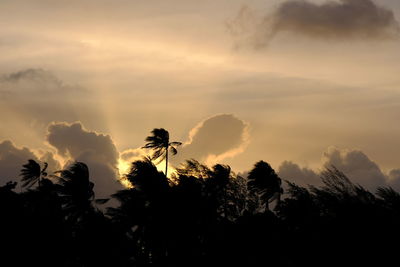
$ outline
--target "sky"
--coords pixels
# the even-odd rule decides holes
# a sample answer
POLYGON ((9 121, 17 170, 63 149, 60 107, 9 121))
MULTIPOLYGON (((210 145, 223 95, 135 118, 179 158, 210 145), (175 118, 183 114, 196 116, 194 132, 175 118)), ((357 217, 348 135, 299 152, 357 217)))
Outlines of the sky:
POLYGON ((171 140, 185 143, 170 163, 175 166, 192 157, 208 164, 227 163, 237 172, 245 173, 259 160, 266 160, 285 178, 301 183, 317 182, 318 173, 325 166, 334 164, 356 181, 368 187, 383 185, 400 185, 399 135, 400 79, 398 72, 400 68, 400 2, 396 0, 331 0, 327 1, 251 0, 153 0, 149 1, 123 0, 1 0, 0 5, 0 151, 1 184, 16 177, 21 164, 29 157, 48 162, 54 171, 77 159, 88 164, 99 190, 106 194, 120 186, 115 181, 133 160, 148 152, 140 149, 152 128, 165 128, 170 132, 171 140))

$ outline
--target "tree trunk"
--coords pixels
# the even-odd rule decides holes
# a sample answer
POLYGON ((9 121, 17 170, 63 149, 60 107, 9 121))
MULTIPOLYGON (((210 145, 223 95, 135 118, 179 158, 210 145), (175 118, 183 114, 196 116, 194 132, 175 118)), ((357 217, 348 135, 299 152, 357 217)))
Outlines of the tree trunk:
POLYGON ((167 177, 168 162, 168 148, 167 146, 166 153, 166 158, 165 163, 166 161, 165 172, 165 176, 167 177))

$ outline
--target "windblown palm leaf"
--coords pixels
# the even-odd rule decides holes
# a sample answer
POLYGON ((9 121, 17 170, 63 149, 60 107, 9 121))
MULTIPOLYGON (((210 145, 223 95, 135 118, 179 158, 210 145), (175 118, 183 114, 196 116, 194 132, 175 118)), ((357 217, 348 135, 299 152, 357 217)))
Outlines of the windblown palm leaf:
POLYGON ((27 164, 24 164, 22 170, 21 168, 20 176, 22 176, 22 186, 28 188, 32 187, 37 182, 40 188, 40 182, 41 178, 47 176, 46 170, 49 164, 45 163, 44 162, 44 167, 42 170, 39 164, 34 160, 30 159, 27 164))
POLYGON ((212 172, 207 166, 194 159, 190 159, 185 162, 185 163, 181 164, 181 167, 176 170, 177 175, 177 179, 181 176, 191 177, 195 177, 198 179, 205 179, 210 177, 210 173, 212 172))
POLYGON ((379 187, 377 190, 377 195, 381 198, 384 203, 384 205, 394 210, 400 211, 400 193, 394 190, 394 189, 390 187, 384 188, 386 187, 379 187))
POLYGON ((93 206, 92 203, 94 199, 94 193, 93 189, 94 185, 89 179, 89 170, 86 164, 80 162, 76 162, 67 169, 56 172, 60 175, 58 177, 59 181, 57 189, 58 187, 58 192, 62 200, 64 210, 68 213, 67 217, 75 219, 79 219, 83 215, 88 212, 93 210, 93 206))

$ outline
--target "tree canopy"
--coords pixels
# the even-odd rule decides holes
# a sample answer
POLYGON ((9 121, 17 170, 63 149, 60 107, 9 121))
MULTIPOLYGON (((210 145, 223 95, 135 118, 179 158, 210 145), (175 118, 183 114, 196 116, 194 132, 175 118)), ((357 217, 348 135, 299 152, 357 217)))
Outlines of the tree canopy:
POLYGON ((194 159, 186 160, 167 179, 166 173, 158 171, 153 160, 175 145, 165 136, 166 132, 156 130, 146 147, 157 149, 154 156, 133 161, 125 177, 133 186, 113 193, 111 205, 108 199, 95 199, 96 186, 92 181, 90 167, 82 162, 69 163, 64 169, 48 174, 46 164, 31 159, 21 167, 21 182, 24 189, 16 193, 16 182, 11 182, 0 186, 0 237, 4 249, 0 262, 4 266, 130 266, 328 266, 386 266, 396 258, 396 246, 391 245, 400 237, 400 193, 389 187, 378 188, 374 193, 354 183, 342 172, 333 166, 326 169, 321 173, 322 186, 302 187, 284 180, 286 191, 282 189, 282 181, 271 166, 265 161, 257 161, 247 176, 243 177, 234 173, 228 165, 220 164, 208 166, 194 159), (269 207, 270 202, 275 202, 274 208, 269 207))

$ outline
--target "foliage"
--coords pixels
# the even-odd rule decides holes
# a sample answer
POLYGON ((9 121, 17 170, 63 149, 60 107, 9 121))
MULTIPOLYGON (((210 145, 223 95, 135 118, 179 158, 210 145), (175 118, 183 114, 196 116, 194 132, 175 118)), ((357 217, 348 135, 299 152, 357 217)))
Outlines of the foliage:
POLYGON ((255 164, 253 169, 249 172, 248 177, 248 186, 251 192, 258 195, 261 201, 265 206, 266 209, 269 209, 269 203, 275 199, 279 200, 282 192, 281 184, 281 180, 269 164, 263 161, 260 161, 255 164))
POLYGON ((22 177, 21 181, 23 187, 29 188, 33 186, 36 182, 40 188, 40 184, 42 178, 43 179, 47 177, 46 168, 47 170, 48 164, 44 162, 44 166, 42 170, 40 166, 36 161, 30 159, 27 164, 24 164, 20 175, 22 177))
POLYGON ((192 159, 183 163, 169 179, 162 172, 158 171, 151 158, 144 158, 131 163, 131 168, 125 177, 134 187, 116 192, 111 196, 117 204, 110 205, 104 210, 96 209, 96 203, 107 204, 107 199, 95 200, 95 184, 91 180, 88 165, 78 161, 49 176, 38 162, 31 160, 23 166, 21 172, 22 182, 28 190, 15 193, 16 183, 10 182, 0 188, 0 233, 5 249, 0 261, 5 266, 122 266, 207 266, 212 265, 235 266, 338 266, 343 264, 355 266, 385 266, 396 259, 395 246, 390 245, 400 237, 400 194, 392 188, 378 188, 375 194, 354 183, 342 172, 333 166, 321 172, 322 187, 302 187, 288 181, 283 199, 279 200, 282 193, 281 180, 269 164, 263 161, 257 162, 247 177, 237 176, 228 165, 218 164, 210 167, 192 159), (265 208, 274 199, 279 201, 273 210, 265 208))

